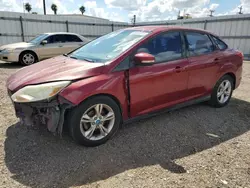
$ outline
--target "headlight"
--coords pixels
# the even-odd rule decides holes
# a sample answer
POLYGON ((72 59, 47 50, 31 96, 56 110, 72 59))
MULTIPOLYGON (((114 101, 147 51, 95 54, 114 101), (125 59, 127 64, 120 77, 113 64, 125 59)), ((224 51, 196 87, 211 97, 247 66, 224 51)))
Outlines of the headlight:
POLYGON ((19 90, 11 96, 11 99, 15 102, 23 103, 28 102, 32 102, 39 101, 51 98, 52 97, 59 93, 61 90, 70 84, 70 81, 61 81, 59 82, 54 82, 36 85, 30 85, 23 88, 19 90))
POLYGON ((14 49, 4 49, 1 51, 6 53, 14 51, 14 49))

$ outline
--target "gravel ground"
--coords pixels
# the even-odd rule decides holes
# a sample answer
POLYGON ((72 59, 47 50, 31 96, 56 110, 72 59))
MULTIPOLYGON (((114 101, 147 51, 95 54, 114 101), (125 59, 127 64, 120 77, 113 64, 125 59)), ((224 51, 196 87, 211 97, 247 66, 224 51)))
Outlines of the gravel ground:
POLYGON ((14 116, 14 111, 5 89, 5 82, 8 76, 21 67, 15 64, 6 64, 0 63, 0 107, 1 111, 0 118, 0 187, 76 187, 101 187, 105 188, 136 187, 250 187, 250 93, 250 63, 245 63, 242 85, 234 92, 232 100, 228 106, 220 109, 215 109, 203 104, 195 105, 167 113, 148 119, 127 125, 111 140, 104 145, 93 148, 82 147, 75 144, 67 134, 60 138, 53 136, 43 128, 32 129, 18 125, 18 119, 14 116))

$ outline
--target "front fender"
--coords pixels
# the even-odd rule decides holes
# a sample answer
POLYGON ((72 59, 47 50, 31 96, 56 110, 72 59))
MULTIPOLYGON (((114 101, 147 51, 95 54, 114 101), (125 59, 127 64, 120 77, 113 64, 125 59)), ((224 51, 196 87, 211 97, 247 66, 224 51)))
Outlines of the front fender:
POLYGON ((59 95, 61 96, 75 105, 78 105, 90 97, 97 95, 103 94, 104 95, 109 95, 113 97, 119 101, 121 107, 123 112, 123 116, 126 120, 127 116, 127 100, 125 82, 125 76, 123 71, 119 72, 117 72, 108 74, 104 74, 88 78, 74 82, 62 91, 59 95))

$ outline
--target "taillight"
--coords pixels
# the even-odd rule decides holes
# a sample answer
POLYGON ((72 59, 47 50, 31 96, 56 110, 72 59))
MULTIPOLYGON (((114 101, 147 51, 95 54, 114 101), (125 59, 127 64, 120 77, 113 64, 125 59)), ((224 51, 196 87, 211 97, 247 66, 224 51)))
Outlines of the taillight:
POLYGON ((238 55, 243 61, 244 56, 242 52, 240 51, 236 51, 236 55, 238 55))

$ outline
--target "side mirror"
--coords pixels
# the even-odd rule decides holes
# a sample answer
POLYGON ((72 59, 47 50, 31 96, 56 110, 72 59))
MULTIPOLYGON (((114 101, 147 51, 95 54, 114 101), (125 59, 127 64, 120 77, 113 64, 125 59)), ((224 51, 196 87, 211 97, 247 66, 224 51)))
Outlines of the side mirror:
POLYGON ((148 66, 153 65, 151 64, 155 62, 155 57, 153 55, 146 53, 142 52, 144 53, 138 53, 134 56, 134 60, 137 65, 146 66, 148 66))
POLYGON ((44 40, 40 43, 43 45, 47 44, 49 42, 46 40, 44 40))

